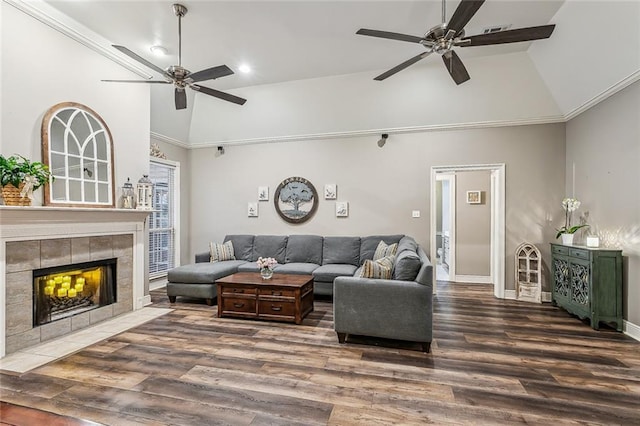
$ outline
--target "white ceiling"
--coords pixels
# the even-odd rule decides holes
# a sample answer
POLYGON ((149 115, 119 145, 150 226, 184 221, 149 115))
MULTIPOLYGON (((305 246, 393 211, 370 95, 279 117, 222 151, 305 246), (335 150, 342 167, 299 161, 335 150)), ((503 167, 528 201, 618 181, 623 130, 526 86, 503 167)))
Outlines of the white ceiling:
MULTIPOLYGON (((190 9, 183 21, 183 65, 192 72, 225 63, 237 73, 206 85, 223 90, 256 85, 377 70, 386 70, 421 52, 423 48, 416 44, 355 35, 358 28, 370 28, 415 35, 422 35, 441 21, 441 2, 437 0, 407 1, 358 1, 350 0, 328 1, 264 1, 215 1, 192 0, 181 2, 190 9), (250 76, 239 73, 238 68, 244 62, 254 68, 250 76)), ((172 1, 114 1, 97 0, 75 1, 45 0, 53 7, 115 44, 121 44, 163 68, 178 63, 177 19, 172 10, 172 1), (149 51, 149 46, 159 43, 168 49, 169 55, 163 58, 154 57, 149 51)), ((564 0, 487 0, 465 29, 468 35, 478 34, 486 27, 510 24, 512 28, 549 24, 564 0)), ((462 48, 457 51, 462 59, 526 50, 531 43, 517 43, 509 45, 462 48)), ((448 20, 460 1, 446 0, 448 20)), ((431 57, 421 61, 425 63, 440 59, 431 57)))

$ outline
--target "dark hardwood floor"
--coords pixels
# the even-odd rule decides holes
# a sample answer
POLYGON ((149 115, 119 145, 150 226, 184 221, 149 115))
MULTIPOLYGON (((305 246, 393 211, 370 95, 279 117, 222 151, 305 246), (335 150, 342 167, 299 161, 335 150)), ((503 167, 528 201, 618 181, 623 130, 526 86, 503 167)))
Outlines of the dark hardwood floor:
POLYGON ((179 298, 175 305, 170 305, 163 291, 152 292, 153 305, 176 308, 173 312, 59 360, 19 376, 0 373, 0 400, 11 404, 0 406, 0 424, 74 424, 73 419, 116 425, 305 424, 519 424, 601 424, 640 425, 640 343, 610 329, 594 331, 587 324, 548 304, 538 305, 493 299, 490 286, 439 283, 434 309, 434 340, 431 354, 420 353, 418 345, 406 342, 353 338, 345 345, 339 345, 332 327, 332 304, 328 301, 315 301, 315 310, 300 325, 216 318, 216 307, 179 298), (66 417, 46 419, 16 416, 17 406, 34 408, 66 417))

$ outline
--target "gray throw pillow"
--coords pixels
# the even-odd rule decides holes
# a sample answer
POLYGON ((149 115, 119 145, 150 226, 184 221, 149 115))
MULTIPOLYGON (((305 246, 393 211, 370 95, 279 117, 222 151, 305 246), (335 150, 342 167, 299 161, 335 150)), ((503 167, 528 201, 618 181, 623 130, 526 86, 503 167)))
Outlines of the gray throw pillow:
POLYGON ((393 278, 397 280, 411 281, 415 280, 422 264, 421 260, 418 254, 409 250, 405 250, 397 255, 395 262, 395 265, 393 273, 393 278))

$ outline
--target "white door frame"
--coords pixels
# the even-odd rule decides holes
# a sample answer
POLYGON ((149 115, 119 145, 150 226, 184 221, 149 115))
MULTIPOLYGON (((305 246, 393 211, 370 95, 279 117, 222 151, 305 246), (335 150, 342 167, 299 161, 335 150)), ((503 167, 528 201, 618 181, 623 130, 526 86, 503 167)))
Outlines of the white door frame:
MULTIPOLYGON (((494 286, 494 296, 503 299, 505 292, 505 255, 506 218, 505 185, 505 163, 491 164, 447 166, 431 166, 430 217, 430 251, 432 259, 436 249, 436 182, 438 174, 446 173, 450 174, 463 171, 480 171, 487 170, 491 172, 491 267, 491 275, 494 286)), ((433 276, 433 282, 436 283, 436 271, 434 267, 433 276)), ((454 229, 455 222, 452 222, 452 229, 454 229)), ((451 257, 453 263, 455 264, 455 258, 451 257)))
MULTIPOLYGON (((449 261, 448 265, 449 279, 452 280, 456 273, 455 268, 456 263, 455 258, 456 251, 455 248, 455 236, 456 228, 455 230, 456 212, 456 200, 455 196, 456 190, 456 177, 455 173, 448 173, 442 172, 435 175, 435 180, 445 181, 449 182, 449 221, 450 225, 449 230, 449 261)), ((432 248, 431 253, 437 253, 432 248)), ((435 212, 433 216, 435 218, 435 212)), ((435 258, 435 255, 431 256, 435 258)), ((437 210, 437 205, 435 207, 437 210)))

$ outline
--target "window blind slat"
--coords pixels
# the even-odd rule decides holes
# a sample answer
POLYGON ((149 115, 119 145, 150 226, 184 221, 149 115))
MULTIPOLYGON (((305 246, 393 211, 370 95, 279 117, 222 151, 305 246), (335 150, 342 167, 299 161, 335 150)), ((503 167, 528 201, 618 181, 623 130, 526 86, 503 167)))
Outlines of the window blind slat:
POLYGON ((175 214, 174 192, 175 168, 170 165, 152 162, 150 166, 150 172, 149 177, 154 184, 154 211, 150 214, 149 229, 149 269, 150 279, 163 275, 175 266, 175 226, 174 222, 175 214))

